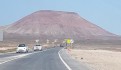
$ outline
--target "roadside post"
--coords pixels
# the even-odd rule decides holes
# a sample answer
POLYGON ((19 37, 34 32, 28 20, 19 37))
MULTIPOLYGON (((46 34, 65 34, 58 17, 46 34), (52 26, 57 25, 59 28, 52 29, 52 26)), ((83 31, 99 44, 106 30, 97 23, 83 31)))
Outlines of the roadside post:
POLYGON ((62 40, 63 46, 66 46, 66 41, 64 40, 63 42, 62 40))
POLYGON ((57 42, 58 40, 59 39, 55 39, 54 42, 57 42))
POLYGON ((39 45, 39 40, 35 40, 37 45, 38 43, 39 45))
POLYGON ((74 40, 72 38, 70 42, 71 42, 70 45, 71 43, 71 48, 73 48, 73 46, 74 40))
POLYGON ((46 43, 49 44, 49 40, 47 39, 46 43))
POLYGON ((55 47, 55 42, 52 42, 52 46, 55 47))

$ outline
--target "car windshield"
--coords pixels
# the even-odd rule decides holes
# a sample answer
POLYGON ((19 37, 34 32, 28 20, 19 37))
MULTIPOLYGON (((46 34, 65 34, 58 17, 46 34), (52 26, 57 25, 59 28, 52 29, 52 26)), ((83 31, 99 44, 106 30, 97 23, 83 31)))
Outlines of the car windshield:
POLYGON ((19 47, 25 47, 25 44, 19 44, 18 48, 19 47))
POLYGON ((39 46, 41 45, 37 45, 35 46, 39 46))

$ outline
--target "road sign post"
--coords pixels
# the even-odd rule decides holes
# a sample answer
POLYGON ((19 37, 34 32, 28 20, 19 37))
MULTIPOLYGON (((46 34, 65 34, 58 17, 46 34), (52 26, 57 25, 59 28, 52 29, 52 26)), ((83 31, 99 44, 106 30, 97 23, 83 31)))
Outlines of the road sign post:
POLYGON ((65 39, 67 44, 67 47, 72 48, 74 41, 73 39, 65 39))

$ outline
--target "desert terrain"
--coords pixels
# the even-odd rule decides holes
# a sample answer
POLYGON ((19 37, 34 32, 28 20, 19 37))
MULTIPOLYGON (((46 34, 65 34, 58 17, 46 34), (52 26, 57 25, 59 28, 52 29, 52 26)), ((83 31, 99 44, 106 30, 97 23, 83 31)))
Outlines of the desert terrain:
POLYGON ((80 45, 81 48, 79 49, 75 48, 77 49, 72 49, 68 50, 70 55, 71 55, 73 59, 75 59, 81 63, 83 63, 88 67, 93 70, 120 70, 121 68, 121 46, 120 44, 116 45, 115 43, 115 45, 111 44, 106 45, 102 44, 104 45, 80 45))

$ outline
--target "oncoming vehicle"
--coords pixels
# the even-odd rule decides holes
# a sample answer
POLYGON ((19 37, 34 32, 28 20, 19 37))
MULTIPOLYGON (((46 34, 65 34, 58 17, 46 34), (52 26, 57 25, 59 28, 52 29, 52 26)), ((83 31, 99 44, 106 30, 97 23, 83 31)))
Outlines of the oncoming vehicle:
POLYGON ((36 45, 33 47, 34 51, 42 51, 42 46, 40 45, 36 45))
POLYGON ((28 46, 27 46, 24 44, 19 44, 17 47, 16 53, 24 52, 28 52, 28 46))

